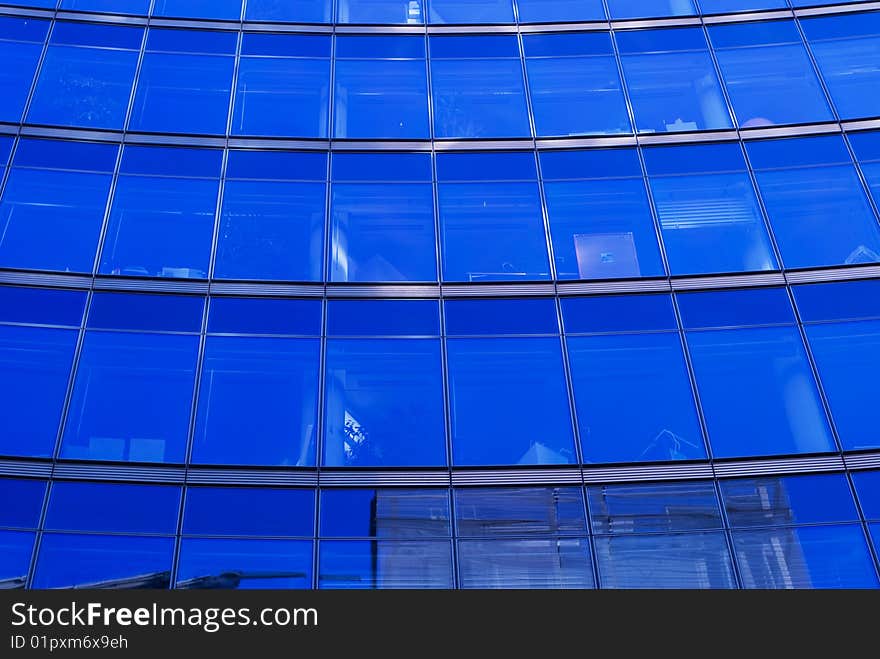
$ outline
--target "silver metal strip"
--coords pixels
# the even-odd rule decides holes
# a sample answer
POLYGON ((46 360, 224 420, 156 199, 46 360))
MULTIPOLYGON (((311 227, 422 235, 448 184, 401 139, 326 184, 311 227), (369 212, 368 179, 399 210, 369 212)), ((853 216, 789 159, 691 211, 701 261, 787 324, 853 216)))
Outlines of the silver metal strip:
POLYGON ((844 121, 841 124, 844 130, 848 132, 853 132, 867 130, 873 130, 880 129, 880 119, 863 119, 859 120, 844 121))
POLYGON ((746 141, 756 139, 764 139, 816 135, 841 133, 841 126, 837 123, 823 123, 818 124, 787 126, 783 126, 763 128, 750 128, 740 129, 739 133, 742 140, 746 141))
POLYGON ((530 151, 534 149, 534 141, 530 138, 523 138, 521 139, 481 140, 457 140, 439 139, 435 140, 433 144, 435 151, 487 151, 520 150, 530 151))
POLYGON ((90 12, 86 13, 61 9, 56 12, 56 19, 62 20, 82 21, 84 18, 93 23, 107 23, 129 25, 144 26, 148 25, 149 21, 147 17, 143 16, 90 12))
POLYGON ((210 285, 209 292, 213 295, 229 295, 265 297, 324 297, 324 286, 320 284, 278 284, 248 283, 213 281, 210 285))
POLYGON ((837 268, 808 270, 792 272, 785 272, 785 278, 790 283, 804 283, 827 282, 875 278, 880 277, 880 266, 874 265, 869 265, 865 266, 856 266, 837 268))
POLYGON ((557 290, 560 295, 571 294, 611 294, 647 292, 666 292, 671 291, 671 285, 667 279, 659 280, 627 280, 619 281, 557 283, 557 290))
POLYGON ((426 472, 415 472, 371 471, 367 472, 355 471, 347 472, 329 471, 325 469, 320 472, 319 484, 323 487, 348 487, 405 486, 409 487, 424 486, 432 486, 449 487, 449 474, 446 470, 426 472))
POLYGON ((869 453, 871 454, 853 455, 844 455, 844 462, 847 468, 855 470, 872 469, 880 469, 880 453, 869 453))
POLYGON ((613 29, 618 30, 677 27, 696 26, 701 26, 701 20, 699 16, 693 16, 691 17, 681 17, 638 19, 616 20, 611 21, 610 25, 613 29))
POLYGON ((621 135, 576 138, 537 138, 535 144, 539 150, 585 148, 605 148, 635 146, 637 145, 637 141, 634 135, 626 134, 621 135))
POLYGON ((753 274, 725 276, 671 278, 671 290, 692 290, 709 288, 715 289, 780 285, 785 285, 786 281, 785 276, 781 273, 753 274))
POLYGON ((229 148, 246 149, 273 150, 310 150, 327 151, 331 148, 329 140, 309 140, 265 138, 252 139, 254 138, 229 137, 228 142, 229 148))
POLYGON ((555 286, 551 283, 545 284, 494 284, 490 285, 482 284, 442 284, 442 293, 444 297, 472 297, 495 296, 552 296, 555 292, 555 286))
POLYGON ((789 8, 784 10, 758 11, 718 15, 709 15, 703 16, 703 21, 706 25, 721 24, 755 21, 765 21, 781 19, 791 19, 794 15, 789 8))
POLYGON ((550 468, 546 469, 498 470, 453 471, 451 477, 453 486, 515 485, 550 484, 575 484, 580 485, 582 481, 581 471, 577 468, 550 468))
POLYGON ((649 145, 695 143, 725 141, 738 141, 738 133, 734 130, 724 130, 722 131, 678 132, 642 134, 638 135, 638 142, 642 145, 649 145))
POLYGON ((296 472, 277 470, 253 470, 196 468, 190 467, 186 476, 186 484, 224 484, 247 485, 290 485, 314 487, 318 485, 318 474, 313 470, 296 472))
POLYGON ((584 467, 583 476, 585 484, 590 484, 614 482, 638 482, 672 480, 712 479, 712 466, 707 463, 698 463, 680 464, 670 463, 640 466, 625 465, 612 467, 584 467))
POLYGON ((48 462, 43 463, 39 462, 32 462, 5 460, 0 460, 0 475, 12 477, 25 477, 48 478, 52 472, 52 464, 48 462))
POLYGON ((332 142, 332 149, 336 151, 367 151, 420 151, 431 152, 431 143, 428 141, 400 141, 378 140, 373 141, 357 140, 344 140, 334 139, 332 142))
POLYGON ((54 274, 46 273, 6 271, 0 270, 0 283, 8 284, 34 286, 88 289, 91 285, 92 281, 91 277, 84 275, 54 274))
POLYGON ((200 280, 187 281, 183 280, 172 280, 164 281, 160 280, 124 279, 116 279, 99 276, 95 277, 93 286, 95 290, 118 290, 181 293, 208 294, 208 282, 200 280))
POLYGON ((96 480, 109 481, 184 483, 184 467, 136 466, 84 464, 56 463, 53 478, 58 479, 81 480, 96 480))
POLYGON ((366 286, 338 285, 327 284, 326 294, 327 298, 343 297, 366 298, 384 298, 395 297, 411 299, 426 298, 436 298, 440 296, 441 289, 439 285, 408 286, 404 285, 388 285, 366 286))
POLYGON ((714 464, 715 476, 719 478, 746 476, 754 476, 796 473, 814 473, 843 470, 845 465, 843 459, 839 454, 821 457, 789 457, 780 459, 748 460, 718 463, 714 464))
POLYGON ((880 9, 880 2, 856 2, 842 4, 828 5, 819 7, 803 8, 794 8, 794 14, 798 17, 804 17, 830 15, 845 13, 862 12, 880 9))

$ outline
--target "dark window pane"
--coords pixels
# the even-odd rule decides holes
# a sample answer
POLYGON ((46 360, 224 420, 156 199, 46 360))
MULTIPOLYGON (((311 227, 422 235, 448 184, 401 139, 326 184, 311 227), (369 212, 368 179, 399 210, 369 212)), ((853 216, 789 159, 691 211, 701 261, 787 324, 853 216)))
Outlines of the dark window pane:
POLYGON ((750 325, 795 324, 795 317, 786 290, 774 287, 688 293, 682 293, 677 296, 683 327, 687 329, 716 327, 732 327, 750 325))
POLYGON ((461 587, 484 589, 490 588, 557 589, 586 589, 595 588, 588 540, 577 538, 532 538, 507 540, 463 540, 458 542, 458 553, 461 587))
POLYGON ((509 488, 468 488, 455 490, 456 535, 463 537, 478 537, 550 535, 586 535, 582 489, 575 487, 529 487, 509 488))
POLYGON ((557 335, 559 332, 555 301, 551 298, 526 298, 516 299, 446 300, 444 304, 446 320, 446 334, 450 336, 485 335, 548 334, 557 335))
POLYGON ((76 291, 4 286, 0 286, 0 322, 60 325, 79 327, 82 318, 87 294, 82 291, 76 291))
POLYGON ((21 118, 31 85, 42 51, 42 44, 48 31, 49 21, 8 17, 1 17, 0 22, 0 59, 4 64, 0 69, 0 88, 3 92, 0 96, 0 121, 17 123, 21 118))
POLYGON ((204 298, 193 296, 138 294, 127 294, 95 292, 92 297, 87 324, 88 328, 115 329, 133 329, 150 331, 200 332, 204 305, 204 298))
POLYGON ((176 589, 307 589, 311 587, 312 560, 312 541, 236 539, 202 539, 184 538, 181 543, 176 589))
POLYGON ((825 320, 843 320, 880 317, 880 281, 873 280, 829 283, 795 286, 792 289, 803 322, 825 320))
POLYGON ((862 510, 866 519, 875 519, 880 520, 880 471, 864 471, 852 473, 852 477, 862 510))
POLYGON ((12 531, 0 531, 0 585, 10 589, 23 589, 26 583, 36 534, 32 533, 12 531))
POLYGON ((604 295, 591 297, 560 298, 564 326, 566 334, 581 333, 598 333, 632 331, 677 330, 678 326, 674 314, 671 297, 667 295, 604 295))
POLYGON ((314 491, 309 489, 189 487, 186 493, 183 528, 183 533, 197 535, 294 536, 314 536, 314 491))
POLYGON ((318 336, 321 332, 322 316, 322 304, 321 300, 303 299, 224 298, 216 297, 211 299, 208 326, 208 333, 262 334, 318 336))
POLYGON ((593 534, 623 534, 721 529, 722 525, 721 514, 713 482, 704 481, 641 485, 613 485, 588 487, 589 504, 593 534))
POLYGON ((452 587, 452 561, 449 541, 340 541, 326 540, 320 542, 319 587, 325 589, 385 589, 400 588, 411 589, 435 588, 448 589, 452 587))
POLYGON ((435 336, 440 334, 439 317, 439 308, 436 301, 422 300, 330 300, 327 304, 327 336, 435 336))
POLYGON ((4 501, 7 505, 0 507, 0 526, 18 528, 38 528, 43 501, 46 490, 46 482, 35 480, 0 478, 0 500, 4 501))
POLYGON ((402 489, 324 489, 322 493, 320 508, 321 512, 320 536, 325 538, 336 537, 365 538, 369 537, 390 538, 450 537, 449 495, 446 489, 420 489, 416 490, 402 489))
POLYGON ((44 527, 51 530, 175 534, 177 529, 181 492, 179 487, 168 486, 73 482, 54 482, 52 488, 44 527))

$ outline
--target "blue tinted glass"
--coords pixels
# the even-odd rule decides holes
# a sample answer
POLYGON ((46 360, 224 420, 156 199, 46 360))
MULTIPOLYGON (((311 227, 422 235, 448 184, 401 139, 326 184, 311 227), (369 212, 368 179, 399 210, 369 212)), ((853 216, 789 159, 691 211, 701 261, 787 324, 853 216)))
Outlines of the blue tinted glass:
POLYGON ((3 92, 0 96, 0 120, 17 123, 21 117, 42 50, 42 44, 50 22, 23 18, 1 17, 0 22, 0 59, 4 64, 0 69, 0 88, 3 92))
POLYGON ((208 53, 234 55, 236 50, 237 34, 231 31, 203 30, 190 31, 188 30, 153 28, 148 33, 147 51, 170 52, 208 53))
POLYGON ((383 24, 420 24, 425 22, 427 0, 337 0, 336 21, 340 23, 383 24))
POLYGON ((593 534, 624 534, 721 529, 722 525, 721 513, 713 483, 706 481, 676 483, 596 486, 588 488, 589 504, 593 534))
POLYGON ((736 531, 732 533, 734 546, 744 587, 761 589, 798 588, 877 588, 878 581, 862 529, 858 524, 837 526, 800 527, 752 531, 736 531))
POLYGON ((87 326, 91 328, 114 329, 137 329, 149 331, 169 331, 198 332, 201 328, 204 300, 200 297, 143 294, 125 294, 96 292, 93 296, 89 311, 87 326))
POLYGON ((314 464, 317 405, 317 375, 319 360, 319 344, 318 340, 228 337, 210 337, 206 339, 192 456, 192 462, 223 464, 310 466, 314 464))
POLYGON ((459 465, 522 465, 575 463, 576 459, 559 342, 553 338, 504 338, 500 339, 454 339, 447 342, 453 450, 455 463, 459 465))
POLYGON ((667 295, 629 295, 625 296, 605 296, 566 298, 561 299, 564 326, 566 333, 582 333, 628 331, 673 330, 677 329, 671 297, 667 295))
POLYGON ((189 178, 218 178, 220 174, 223 152, 217 149, 182 149, 127 145, 124 149, 120 167, 120 174, 189 178))
POLYGON ((60 8, 69 10, 102 12, 122 14, 144 15, 148 13, 150 6, 151 0, 61 0, 60 8))
POLYGON ((455 490, 456 530, 458 537, 486 537, 528 535, 585 535, 587 531, 584 516, 583 493, 579 487, 529 487, 509 488, 467 488, 455 490))
POLYGON ((86 301, 86 293, 82 291, 75 291, 4 286, 0 286, 0 321, 16 323, 50 324, 76 326, 80 325, 86 301))
POLYGON ((585 462, 625 462, 698 459, 706 457, 704 446, 678 334, 665 334, 571 337, 567 342, 582 451, 585 462))
POLYGON ((867 318, 880 317, 880 280, 866 280, 840 283, 831 283, 796 286, 792 288, 801 317, 806 322, 824 320, 867 318))
POLYGON ((2 169, 8 162, 13 143, 13 139, 10 135, 6 137, 0 137, 0 173, 2 173, 2 169))
POLYGON ((405 300, 334 300, 328 302, 327 334, 331 336, 367 336, 371 335, 398 336, 422 336, 439 334, 439 310, 436 301, 405 300))
POLYGON ((79 272, 91 272, 109 193, 117 146, 24 139, 19 144, 15 161, 0 204, 0 264, 6 267, 79 272))
POLYGON ((64 458, 143 462, 183 462, 185 450, 198 343, 198 336, 134 334, 130 333, 88 332, 84 341, 62 446, 62 454, 64 458))
POLYGON ((518 14, 520 23, 553 22, 567 22, 597 20, 605 20, 605 12, 601 0, 517 0, 518 14))
POLYGON ((641 178, 643 172, 635 149, 617 148, 619 149, 602 149, 559 151, 539 151, 543 180, 603 179, 633 177, 641 178))
POLYGON ((622 61, 638 132, 670 132, 728 128, 733 126, 701 31, 697 27, 671 30, 617 33, 617 40, 622 52, 622 61))
POLYGON ((688 329, 707 327, 726 327, 748 325, 781 324, 793 324, 796 320, 785 288, 754 288, 748 289, 690 293, 681 293, 677 295, 683 326, 688 329))
POLYGON ((849 133, 847 136, 855 154, 858 160, 862 162, 876 160, 880 160, 880 131, 869 131, 867 132, 849 133))
POLYGON ((833 441, 798 331, 792 326, 733 330, 689 332, 687 338, 711 446, 716 457, 726 457, 825 452, 834 449, 833 441))
POLYGON ((757 10, 764 9, 787 8, 788 4, 786 0, 699 0, 700 11, 704 14, 710 14, 734 12, 757 10))
POLYGON ((321 332, 322 304, 320 300, 302 300, 239 298, 212 298, 208 324, 208 333, 273 334, 302 335, 318 336, 321 332))
POLYGON ((319 589, 391 589, 396 588, 415 589, 450 589, 453 584, 451 549, 449 540, 397 541, 391 540, 369 541, 322 540, 319 545, 319 589))
POLYGON ((774 169, 790 167, 814 167, 818 165, 843 164, 851 164, 851 159, 843 139, 838 135, 829 135, 825 136, 769 140, 746 141, 746 147, 753 169, 774 169))
POLYGON ((39 522, 46 485, 44 481, 2 478, 0 482, 0 499, 7 503, 15 502, 15 505, 6 505, 0 508, 0 526, 7 527, 30 528, 37 528, 39 522))
POLYGON ((314 491, 310 489, 250 488, 212 488, 192 487, 187 489, 183 525, 183 534, 206 535, 294 536, 312 536, 314 532, 314 491))
POLYGON ((181 491, 179 487, 168 486, 73 482, 55 482, 52 487, 44 528, 54 530, 115 532, 130 533, 159 533, 172 534, 176 532, 179 511, 181 491))
POLYGON ((875 406, 874 383, 880 364, 880 321, 869 321, 808 325, 805 329, 825 393, 831 408, 831 415, 844 450, 853 450, 873 448, 880 446, 880 440, 874 431, 876 415, 875 406))
POLYGON ((700 532, 698 533, 608 536, 594 538, 599 570, 599 580, 602 588, 618 588, 727 589, 736 587, 727 544, 723 532, 700 532))
POLYGON ((773 526, 859 520, 846 477, 842 474, 821 474, 784 477, 727 480, 721 482, 721 489, 730 527, 773 526))
POLYGON ((514 18, 511 0, 484 0, 478 3, 471 2, 467 0, 428 0, 430 4, 430 24, 470 24, 493 23, 514 23, 514 18))
POLYGON ((416 490, 400 489, 323 489, 320 507, 321 512, 320 537, 340 537, 363 538, 369 537, 392 538, 450 536, 449 496, 446 489, 420 489, 416 490))
POLYGON ((242 0, 155 0, 153 11, 153 16, 164 16, 182 18, 211 18, 229 20, 238 20, 240 17, 242 0))
POLYGON ((153 537, 58 534, 52 533, 43 535, 34 578, 33 587, 38 589, 51 588, 137 588, 164 589, 169 587, 174 545, 174 538, 153 537))
POLYGON ((245 14, 246 20, 255 20, 315 23, 329 22, 331 18, 332 7, 331 0, 301 0, 297 2, 289 2, 285 0, 247 0, 245 14))
POLYGON ((446 458, 440 348, 438 340, 328 340, 326 360, 323 463, 329 466, 421 466, 446 464, 446 458))
POLYGON ((181 544, 176 586, 177 589, 309 589, 311 585, 313 543, 309 541, 238 539, 209 539, 183 538, 181 544))
POLYGON ((514 36, 484 37, 430 37, 430 45, 432 53, 431 70, 435 136, 439 138, 481 138, 529 136, 530 132, 524 91, 522 71, 514 36))
POLYGON ((696 13, 694 5, 692 0, 608 0, 609 13, 612 19, 692 15, 696 13))
POLYGON ((490 588, 555 589, 586 589, 595 587, 591 564, 589 541, 585 538, 530 538, 506 540, 463 540, 458 542, 458 557, 461 587, 484 589, 490 588))
POLYGON ((533 334, 558 334, 559 330, 557 322, 555 300, 547 298, 534 298, 530 299, 460 300, 448 300, 444 302, 446 318, 446 333, 450 336, 460 335, 533 334))
POLYGON ((0 531, 0 583, 9 588, 21 589, 25 587, 36 533, 9 531, 0 531))
POLYGON ((852 477, 859 500, 861 505, 862 511, 866 519, 880 519, 880 471, 853 472, 852 477))
POLYGON ((117 129, 122 129, 134 79, 142 36, 142 29, 130 27, 68 23, 58 23, 55 28, 43 63, 27 118, 30 123, 117 129))
POLYGON ((0 372, 4 373, 0 381, 0 414, 4 429, 0 436, 0 454, 39 457, 52 457, 75 347, 77 332, 68 330, 0 326, 0 372))

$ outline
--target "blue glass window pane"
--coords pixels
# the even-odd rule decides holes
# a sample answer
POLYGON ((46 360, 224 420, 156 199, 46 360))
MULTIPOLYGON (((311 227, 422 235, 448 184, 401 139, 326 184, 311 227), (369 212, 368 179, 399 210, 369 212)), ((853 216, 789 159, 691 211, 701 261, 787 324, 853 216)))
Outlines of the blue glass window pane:
POLYGON ((448 491, 444 489, 422 489, 414 490, 394 488, 390 489, 326 489, 322 491, 320 537, 338 537, 363 538, 369 537, 390 538, 447 537, 451 535, 448 491))
POLYGON ((880 447, 880 441, 875 432, 877 413, 873 386, 880 364, 880 321, 870 321, 809 325, 805 329, 825 393, 831 408, 831 414, 844 450, 856 450, 880 447))
POLYGON ((772 477, 749 479, 721 480, 721 492, 727 512, 730 527, 750 527, 849 521, 857 521, 859 518, 846 477, 842 474, 822 474, 785 477, 772 477))
POLYGON ((219 178, 221 168, 223 152, 217 149, 189 149, 128 145, 124 149, 120 167, 120 175, 134 175, 189 178, 219 178))
POLYGON ((240 20, 242 0, 156 0, 152 15, 180 18, 196 18, 234 20, 240 20))
POLYGON ((795 286, 792 289, 803 322, 826 320, 843 320, 880 317, 880 280, 864 280, 836 283, 829 283, 795 286))
POLYGON ((863 471, 861 472, 853 472, 852 477, 858 498, 865 518, 869 520, 874 519, 880 520, 880 471, 863 471))
POLYGON ((797 588, 877 588, 878 581, 862 529, 858 524, 837 526, 800 527, 751 531, 736 531, 732 532, 734 547, 744 587, 764 589, 797 588))
POLYGON ((307 589, 311 587, 312 560, 312 541, 236 539, 205 539, 183 538, 181 544, 176 589, 307 589))
POLYGON ((804 20, 801 23, 813 54, 840 117, 846 119, 880 116, 880 100, 874 91, 880 86, 880 68, 865 64, 875 61, 880 43, 880 15, 873 13, 856 14, 804 20))
POLYGON ((505 338, 501 339, 454 339, 447 342, 453 450, 455 464, 460 465, 504 465, 567 464, 576 462, 559 341, 552 338, 505 338))
POLYGON ((796 322, 786 290, 782 288, 771 287, 733 290, 725 290, 678 294, 677 298, 681 315, 683 327, 687 329, 715 327, 727 327, 749 325, 792 324, 796 322))
POLYGON ((80 291, 0 286, 0 322, 63 325, 78 327, 81 322, 86 300, 86 292, 80 291))
POLYGON ((290 2, 286 0, 247 0, 245 14, 246 20, 263 21, 294 22, 299 23, 329 23, 331 19, 332 8, 330 0, 300 0, 296 2, 290 2))
POLYGON ((722 529, 722 520, 714 485, 708 481, 689 482, 637 485, 607 485, 588 488, 589 504, 593 534, 625 534, 722 529))
POLYGON ((694 15, 696 11, 692 0, 608 0, 609 13, 612 19, 694 15))
POLYGON ((439 317, 439 309, 436 301, 420 300, 330 300, 327 306, 327 336, 436 336, 440 334, 439 317))
POLYGON ((741 12, 765 9, 788 9, 788 4, 786 0, 699 0, 700 9, 702 14, 713 14, 741 12))
POLYGON ((858 160, 863 163, 870 161, 876 161, 880 160, 880 131, 867 131, 865 132, 849 133, 847 137, 858 160))
POLYGON ((0 121, 17 123, 21 118, 31 85, 42 51, 42 44, 48 30, 49 22, 23 18, 1 17, 0 22, 0 59, 4 64, 0 69, 0 121))
POLYGON ((670 132, 730 128, 732 124, 702 33, 697 27, 656 31, 620 32, 616 35, 638 132, 670 132))
POLYGON ((143 32, 140 28, 73 23, 58 23, 53 32, 27 116, 30 123, 115 129, 122 129, 134 79, 143 32))
POLYGON ((665 534, 599 537, 594 539, 599 570, 599 580, 602 588, 709 589, 727 589, 736 587, 727 544, 723 532, 701 532, 703 533, 665 534))
POLYGON ((713 453, 717 457, 727 457, 826 452, 834 449, 833 441, 798 331, 791 326, 732 330, 689 332, 687 338, 713 453))
POLYGON ((79 587, 126 589, 139 588, 164 589, 169 587, 174 545, 174 538, 153 537, 59 534, 44 534, 41 544, 33 585, 35 589, 79 587))
POLYGON ((529 88, 535 120, 537 136, 546 136, 627 133, 631 130, 616 62, 611 52, 610 37, 605 33, 570 35, 531 35, 524 37, 529 88))
POLYGON ((0 205, 0 264, 6 267, 91 273, 111 184, 116 147, 107 145, 29 140, 20 141, 15 165, 12 169, 0 205), (52 160, 52 164, 27 162, 30 151, 41 151, 52 160), (93 166, 107 169, 91 170, 93 166))
POLYGON ((0 499, 7 504, 0 508, 0 526, 18 528, 38 528, 46 486, 45 481, 19 479, 1 478, 0 483, 0 499), (15 505, 7 505, 13 502, 15 505))
POLYGON ((802 123, 833 120, 833 116, 811 63, 793 22, 764 22, 710 27, 710 35, 716 47, 716 54, 739 127, 745 128, 781 124, 802 123))
POLYGON ((62 446, 62 456, 66 458, 142 462, 183 462, 185 451, 198 343, 198 336, 136 334, 132 333, 88 332, 84 341, 62 446))
POLYGON ((527 298, 520 299, 447 300, 444 302, 446 318, 446 332, 448 336, 486 335, 549 334, 559 334, 555 301, 551 298, 527 298))
POLYGON ((486 0, 476 3, 466 0, 430 0, 430 24, 455 24, 514 23, 514 18, 511 0, 486 0))
POLYGON ((52 457, 72 362, 77 333, 69 330, 0 326, 0 371, 4 374, 0 381, 0 414, 4 429, 0 436, 0 454, 39 457, 52 457))
POLYGON ((584 538, 530 538, 506 540, 463 540, 458 542, 458 556, 461 588, 494 589, 587 589, 595 587, 591 564, 589 541, 584 538))
POLYGON ((63 9, 79 11, 89 11, 120 14, 142 15, 146 15, 149 11, 151 0, 61 0, 60 8, 63 9))
POLYGON ((301 299, 212 298, 208 323, 208 333, 270 334, 319 336, 321 332, 322 316, 322 304, 321 300, 301 299))
POLYGON ((439 138, 481 138, 530 136, 521 65, 514 37, 505 35, 481 37, 430 37, 430 45, 432 53, 431 70, 435 136, 439 138))
POLYGON ((12 531, 0 531, 0 583, 9 588, 21 589, 25 587, 36 533, 32 533, 12 531))
POLYGON ((52 488, 44 528, 55 530, 137 533, 153 533, 174 534, 177 528, 181 491, 179 487, 156 485, 138 485, 110 483, 54 482, 52 488))
POLYGON ((425 22, 427 0, 338 0, 337 7, 336 22, 341 23, 372 24, 421 24, 425 22))
POLYGON ((206 535, 280 536, 314 536, 314 491, 310 489, 252 488, 218 488, 192 487, 187 489, 183 527, 183 534, 206 535))
POLYGON ((606 19, 602 0, 517 0, 518 14, 520 23, 593 21, 606 19))
POLYGON ((456 533, 462 537, 489 537, 527 535, 586 535, 586 525, 584 517, 583 492, 579 487, 526 487, 508 488, 467 488, 455 490, 456 533))
POLYGON ((91 328, 114 329, 137 329, 149 331, 165 331, 200 332, 204 303, 204 298, 193 296, 107 293, 96 292, 93 296, 89 311, 87 326, 91 328))
POLYGON ((320 542, 319 589, 392 589, 396 588, 415 589, 449 589, 453 585, 451 550, 449 540, 417 541, 360 541, 326 540, 320 542))
POLYGON ((206 339, 195 431, 191 458, 193 462, 216 464, 307 466, 314 465, 317 416, 317 375, 319 360, 319 344, 318 340, 229 337, 211 337, 206 339))
POLYGON ((561 298, 563 320, 566 333, 595 333, 629 331, 675 330, 678 326, 674 314, 671 297, 667 295, 622 295, 604 296, 561 298))
POLYGON ((726 144, 667 148, 646 150, 645 154, 648 174, 671 274, 701 274, 715 272, 759 271, 776 269, 776 262, 754 191, 738 144, 726 144), (706 167, 705 163, 717 163, 718 172, 706 167), (667 175, 657 176, 660 171, 667 175))
POLYGON ((361 340, 328 341, 326 358, 324 464, 330 466, 412 466, 443 465, 446 461, 440 347, 438 340, 361 340))
POLYGON ((706 458, 704 446, 678 334, 634 334, 568 338, 568 350, 583 458, 585 462, 627 462, 696 459, 706 458))

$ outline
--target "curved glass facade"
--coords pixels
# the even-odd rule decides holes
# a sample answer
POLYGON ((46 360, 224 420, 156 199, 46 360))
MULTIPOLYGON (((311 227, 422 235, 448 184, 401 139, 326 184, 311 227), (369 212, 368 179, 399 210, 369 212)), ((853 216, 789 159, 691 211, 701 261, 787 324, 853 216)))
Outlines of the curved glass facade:
POLYGON ((830 6, 782 0, 307 0, 37 0, 0 3, 0 455, 0 542, 0 587, 317 588, 879 588, 880 448, 873 393, 880 353, 880 13, 864 2, 830 6))

